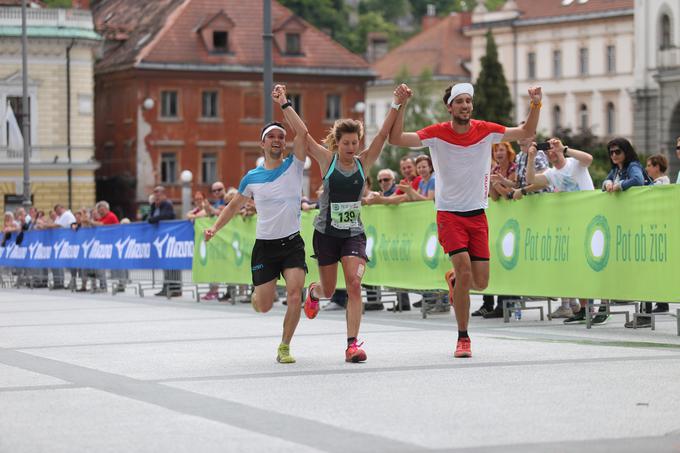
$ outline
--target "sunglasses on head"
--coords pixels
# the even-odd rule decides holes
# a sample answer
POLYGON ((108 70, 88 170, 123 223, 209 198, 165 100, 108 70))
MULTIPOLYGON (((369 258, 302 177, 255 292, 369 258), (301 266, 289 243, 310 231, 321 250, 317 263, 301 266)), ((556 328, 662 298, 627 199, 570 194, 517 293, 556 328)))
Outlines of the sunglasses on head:
POLYGON ((378 183, 379 181, 380 183, 392 181, 392 179, 388 178, 381 178, 383 179, 378 179, 378 183))
POLYGON ((623 153, 624 152, 620 149, 616 148, 612 149, 609 152, 610 155, 618 155, 623 153))

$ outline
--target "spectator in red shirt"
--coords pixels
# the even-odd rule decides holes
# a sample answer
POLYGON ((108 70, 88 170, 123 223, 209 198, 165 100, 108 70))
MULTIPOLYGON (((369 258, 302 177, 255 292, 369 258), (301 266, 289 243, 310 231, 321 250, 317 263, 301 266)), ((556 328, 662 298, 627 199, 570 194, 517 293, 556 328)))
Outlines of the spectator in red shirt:
POLYGON ((119 220, 115 214, 110 211, 110 207, 107 201, 100 201, 95 205, 95 209, 99 215, 99 220, 92 220, 92 224, 97 226, 106 225, 119 224, 119 220))
MULTIPOLYGON (((98 226, 120 224, 119 220, 115 214, 111 212, 108 202, 104 201, 99 201, 95 206, 95 210, 99 218, 95 220, 94 215, 93 216, 92 225, 98 226)), ((124 291, 126 276, 126 270, 111 270, 111 277, 119 279, 118 287, 114 288, 114 291, 124 291)), ((96 291, 106 292, 107 288, 106 270, 96 270, 95 273, 96 277, 99 281, 99 289, 93 289, 96 291)))
MULTIPOLYGON (((415 163, 413 157, 405 156, 400 161, 400 170, 402 174, 403 178, 398 184, 410 184, 417 192, 419 184, 421 180, 421 176, 417 175, 415 163)), ((405 193, 401 190, 397 190, 395 195, 401 195, 405 193)))

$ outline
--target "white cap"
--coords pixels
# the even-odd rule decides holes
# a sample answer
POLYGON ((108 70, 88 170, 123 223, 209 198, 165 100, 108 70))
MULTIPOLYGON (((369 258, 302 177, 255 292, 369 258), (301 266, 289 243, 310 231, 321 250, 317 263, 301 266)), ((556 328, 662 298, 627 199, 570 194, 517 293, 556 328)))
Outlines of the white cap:
POLYGON ((468 83, 458 83, 452 87, 450 96, 447 101, 447 105, 451 104, 452 101, 458 96, 462 94, 469 94, 472 98, 474 95, 474 88, 472 84, 468 83))

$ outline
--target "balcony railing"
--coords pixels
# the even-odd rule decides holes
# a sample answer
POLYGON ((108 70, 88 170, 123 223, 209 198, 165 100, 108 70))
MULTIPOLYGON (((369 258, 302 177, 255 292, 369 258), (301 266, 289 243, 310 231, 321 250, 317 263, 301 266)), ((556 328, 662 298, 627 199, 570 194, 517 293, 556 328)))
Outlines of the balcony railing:
POLYGON ((664 69, 676 68, 680 67, 680 47, 671 47, 673 48, 663 49, 658 51, 658 67, 664 69))
MULTIPOLYGON (((62 164, 68 162, 68 152, 66 146, 39 146, 30 148, 30 163, 49 163, 62 164)), ((15 165, 23 161, 23 150, 18 150, 5 147, 0 147, 0 167, 4 164, 8 164, 15 165)), ((75 146, 71 148, 71 158, 72 162, 86 162, 91 161, 94 157, 94 148, 85 146, 75 146)))
MULTIPOLYGON (((90 30, 94 29, 93 21, 91 12, 86 10, 66 9, 27 9, 27 26, 52 27, 63 27, 76 28, 90 30)), ((11 7, 0 7, 0 26, 21 26, 21 8, 11 7)))

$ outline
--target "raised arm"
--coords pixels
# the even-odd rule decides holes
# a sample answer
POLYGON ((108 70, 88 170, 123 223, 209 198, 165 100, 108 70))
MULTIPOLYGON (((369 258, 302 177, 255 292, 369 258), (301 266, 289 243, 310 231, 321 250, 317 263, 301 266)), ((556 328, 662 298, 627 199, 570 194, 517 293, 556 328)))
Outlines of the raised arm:
POLYGON ((528 149, 527 171, 526 176, 526 182, 538 188, 543 188, 548 186, 549 182, 547 178, 544 174, 536 174, 535 169, 535 162, 537 151, 537 149, 534 142, 528 149))
POLYGON ((293 151, 298 160, 305 161, 306 155, 305 137, 309 134, 307 127, 292 106, 290 102, 287 98, 287 94, 285 85, 276 84, 272 92, 272 98, 274 102, 281 106, 285 120, 294 130, 296 135, 293 143, 294 145, 293 151))
MULTIPOLYGON (((363 151, 359 157, 366 172, 375 162, 379 157, 384 145, 388 138, 397 117, 398 110, 391 106, 380 130, 367 149, 363 151)), ((408 97, 408 90, 405 85, 401 85, 394 90, 393 105, 399 105, 404 106, 408 97)))
POLYGON ((505 141, 514 141, 526 139, 534 136, 536 132, 540 112, 542 96, 542 88, 539 86, 529 88, 528 93, 531 100, 529 112, 527 119, 522 125, 517 127, 507 128, 502 140, 505 141))
POLYGON ((407 90, 408 95, 406 100, 400 107, 396 118, 389 135, 389 143, 396 146, 410 147, 415 148, 423 146, 419 136, 414 132, 403 132, 403 126, 404 116, 408 100, 412 95, 412 91, 404 84, 399 86, 397 90, 407 90))
POLYGON ((579 162, 581 166, 585 167, 589 167, 592 163, 593 159, 592 155, 583 151, 578 150, 570 148, 565 147, 563 143, 558 139, 553 138, 549 140, 552 150, 562 153, 563 151, 565 157, 571 157, 575 159, 579 162), (566 152, 564 152, 565 148, 566 148, 566 152))
POLYGON ((206 242, 207 242, 214 237, 216 233, 234 217, 247 202, 249 198, 239 193, 237 193, 225 208, 221 212, 214 224, 204 231, 204 237, 206 242))

